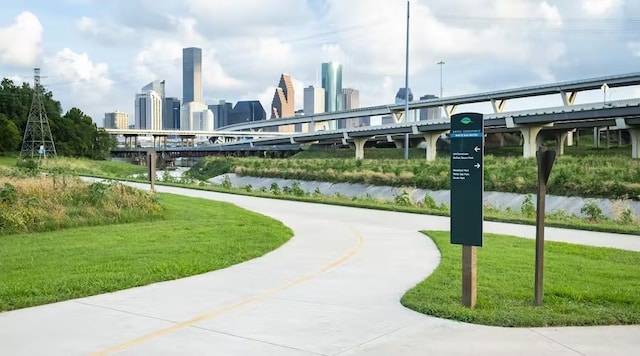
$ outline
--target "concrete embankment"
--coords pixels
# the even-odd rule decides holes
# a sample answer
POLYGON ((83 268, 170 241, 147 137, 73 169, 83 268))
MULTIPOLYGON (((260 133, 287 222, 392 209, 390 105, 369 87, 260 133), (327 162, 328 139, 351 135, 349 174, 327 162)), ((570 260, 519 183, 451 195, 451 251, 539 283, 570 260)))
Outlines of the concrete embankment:
MULTIPOLYGON (((225 174, 208 180, 214 184, 221 184, 227 175, 233 187, 243 187, 250 185, 255 191, 264 188, 269 189, 274 182, 281 189, 286 186, 291 187, 294 182, 298 182, 301 189, 311 194, 317 189, 324 195, 339 195, 347 197, 370 197, 382 200, 393 201, 395 197, 406 192, 409 198, 414 202, 423 201, 427 193, 439 205, 449 205, 450 195, 449 190, 430 190, 411 188, 402 188, 386 186, 377 186, 347 183, 332 183, 312 181, 302 181, 285 179, 238 176, 234 174, 225 174)), ((631 210, 637 219, 640 219, 640 201, 591 198, 571 197, 548 195, 546 201, 546 213, 561 211, 571 215, 584 216, 581 212, 582 207, 587 203, 594 203, 600 208, 605 216, 616 219, 627 209, 631 210)), ((527 194, 519 194, 499 192, 484 192, 484 204, 502 210, 510 209, 516 211, 520 211, 527 194)), ((532 195, 533 202, 535 206, 535 195, 532 195)))

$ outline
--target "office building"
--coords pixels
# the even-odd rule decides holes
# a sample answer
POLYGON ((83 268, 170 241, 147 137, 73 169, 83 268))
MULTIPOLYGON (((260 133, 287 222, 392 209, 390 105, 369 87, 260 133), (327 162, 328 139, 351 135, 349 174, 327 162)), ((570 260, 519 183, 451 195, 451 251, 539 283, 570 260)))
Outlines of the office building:
MULTIPOLYGON (((290 76, 286 74, 282 74, 280 78, 279 84, 275 91, 271 107, 271 119, 293 118, 295 114, 295 109, 294 102, 295 94, 293 84, 290 76)), ((287 125, 285 126, 279 126, 279 132, 294 132, 294 125, 287 125)))
MULTIPOLYGON (((342 65, 335 62, 330 62, 326 63, 322 63, 321 68, 322 75, 321 79, 322 83, 322 87, 325 91, 325 112, 331 112, 343 110, 342 74, 342 65)), ((337 129, 337 122, 329 122, 329 129, 333 130, 337 129)))
POLYGON ((182 104, 182 110, 180 118, 180 129, 183 131, 213 131, 214 125, 214 114, 205 104, 197 102, 191 102, 182 104))
POLYGON ((225 126, 229 125, 228 120, 228 115, 232 110, 234 104, 224 101, 226 100, 219 100, 218 104, 209 105, 208 108, 212 111, 214 119, 214 129, 217 130, 225 126))
POLYGON ((163 80, 157 80, 148 84, 143 87, 142 88, 140 92, 143 93, 150 91, 153 91, 157 93, 160 97, 164 99, 165 97, 165 81, 163 80))
MULTIPOLYGON (((306 116, 323 113, 325 109, 325 92, 323 88, 314 86, 310 86, 305 88, 304 89, 303 96, 304 100, 303 111, 306 116)), ((313 132, 317 131, 328 130, 328 122, 317 122, 308 126, 308 131, 313 132)))
MULTIPOLYGON (((343 109, 346 110, 356 109, 360 107, 360 94, 357 89, 349 88, 343 88, 343 109)), ((370 122, 370 118, 366 117, 361 118, 357 118, 349 119, 345 120, 343 124, 338 126, 340 128, 351 128, 365 126, 369 126, 370 122)))
POLYGON ((260 101, 256 100, 252 100, 248 101, 240 101, 236 103, 228 117, 228 125, 251 122, 266 120, 266 113, 260 101))
POLYGON ((242 101, 237 102, 234 106, 224 100, 220 100, 218 104, 208 106, 213 113, 214 119, 214 128, 217 130, 222 127, 236 124, 266 120, 266 112, 260 102, 256 100, 242 101))
POLYGON ((162 130, 162 99, 159 94, 152 90, 150 90, 136 95, 135 102, 135 126, 137 129, 150 130, 162 130))
POLYGON ((203 100, 202 73, 202 50, 199 48, 192 47, 183 49, 183 103, 197 102, 201 103, 203 100))
POLYGON ((107 129, 127 129, 129 125, 129 118, 127 113, 118 111, 109 113, 105 113, 103 128, 107 129))
MULTIPOLYGON (((420 109, 420 121, 432 121, 440 119, 440 107, 432 107, 430 108, 426 108, 420 109)), ((425 95, 421 97, 420 96, 420 100, 425 100, 436 99, 439 97, 432 95, 425 95)))
POLYGON ((163 113, 163 130, 180 130, 180 125, 181 103, 179 99, 174 97, 164 98, 163 113))
MULTIPOLYGON (((395 99, 395 104, 404 104, 407 96, 408 91, 408 96, 409 102, 413 101, 414 97, 410 87, 406 89, 403 87, 398 90, 395 99)), ((417 110, 410 110, 408 115, 408 119, 403 117, 403 122, 413 122, 417 121, 418 115, 417 110)))

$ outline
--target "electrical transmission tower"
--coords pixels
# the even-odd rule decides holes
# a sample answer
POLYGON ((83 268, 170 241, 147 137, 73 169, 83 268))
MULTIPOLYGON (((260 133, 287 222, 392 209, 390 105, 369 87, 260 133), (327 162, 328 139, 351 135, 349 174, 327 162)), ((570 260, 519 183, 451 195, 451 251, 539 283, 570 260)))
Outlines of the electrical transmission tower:
POLYGON ((25 131, 20 154, 20 158, 36 158, 34 157, 45 158, 48 156, 56 156, 56 150, 51 131, 44 104, 44 89, 40 82, 40 68, 34 68, 34 93, 32 102, 25 131))

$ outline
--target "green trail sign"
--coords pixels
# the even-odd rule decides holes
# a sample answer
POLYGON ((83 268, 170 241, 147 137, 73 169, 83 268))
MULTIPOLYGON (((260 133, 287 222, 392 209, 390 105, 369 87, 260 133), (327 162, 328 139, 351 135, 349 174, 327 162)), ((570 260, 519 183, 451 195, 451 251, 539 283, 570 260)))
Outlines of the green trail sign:
POLYGON ((477 113, 462 113, 451 116, 451 168, 450 172, 451 182, 451 243, 469 246, 482 246, 483 218, 483 173, 484 137, 483 114, 477 113))

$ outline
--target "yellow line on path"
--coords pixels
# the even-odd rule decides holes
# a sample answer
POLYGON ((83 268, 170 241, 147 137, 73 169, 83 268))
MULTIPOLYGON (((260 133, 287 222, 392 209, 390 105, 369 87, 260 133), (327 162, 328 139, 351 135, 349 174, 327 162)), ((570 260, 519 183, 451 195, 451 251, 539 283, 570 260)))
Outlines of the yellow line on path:
POLYGON ((351 227, 349 227, 357 237, 357 244, 347 253, 339 259, 311 274, 302 277, 285 285, 269 290, 257 295, 216 310, 175 324, 169 327, 152 332, 92 354, 94 356, 101 356, 115 353, 145 342, 174 332, 200 322, 216 317, 220 315, 251 303, 268 297, 317 277, 323 273, 344 263, 356 254, 362 247, 364 240, 361 234, 351 227))

